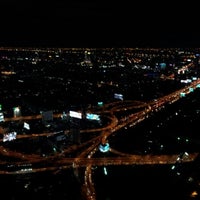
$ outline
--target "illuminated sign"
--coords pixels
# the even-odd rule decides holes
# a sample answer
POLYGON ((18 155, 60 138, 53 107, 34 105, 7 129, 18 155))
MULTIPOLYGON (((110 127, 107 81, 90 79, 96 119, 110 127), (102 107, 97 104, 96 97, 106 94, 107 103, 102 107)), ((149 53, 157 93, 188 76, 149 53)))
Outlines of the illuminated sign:
POLYGON ((114 96, 115 99, 118 99, 123 100, 123 96, 124 95, 115 93, 114 96))
POLYGON ((159 64, 161 68, 161 69, 165 69, 166 67, 166 63, 161 63, 159 64))
POLYGON ((74 111, 69 111, 69 116, 72 117, 80 119, 82 119, 82 113, 74 111))
POLYGON ((12 132, 10 133, 4 134, 3 138, 3 142, 15 140, 16 138, 17 133, 16 132, 12 132))
POLYGON ((99 149, 100 151, 104 153, 109 151, 110 149, 109 143, 105 143, 107 144, 102 145, 104 144, 100 144, 99 149))
POLYGON ((3 122, 4 120, 4 115, 1 111, 0 116, 0 122, 3 122))
POLYGON ((98 120, 99 122, 100 118, 99 115, 95 114, 87 113, 86 115, 86 119, 93 120, 98 120))
POLYGON ((197 83, 196 88, 200 88, 200 84, 198 84, 197 83))
POLYGON ((183 79, 179 81, 182 83, 191 83, 193 81, 191 79, 187 79, 183 80, 183 79))
POLYGON ((182 92, 180 94, 181 97, 185 97, 186 94, 182 92))
POLYGON ((20 107, 14 107, 13 110, 14 117, 17 117, 21 116, 21 112, 20 107))
POLYGON ((98 102, 98 106, 103 106, 103 102, 98 102))
POLYGON ((28 123, 24 122, 24 126, 23 127, 28 130, 30 130, 30 125, 28 123))
POLYGON ((189 91, 192 92, 194 91, 194 88, 191 87, 190 89, 189 87, 189 91))
POLYGON ((192 77, 192 80, 197 80, 197 77, 192 77))

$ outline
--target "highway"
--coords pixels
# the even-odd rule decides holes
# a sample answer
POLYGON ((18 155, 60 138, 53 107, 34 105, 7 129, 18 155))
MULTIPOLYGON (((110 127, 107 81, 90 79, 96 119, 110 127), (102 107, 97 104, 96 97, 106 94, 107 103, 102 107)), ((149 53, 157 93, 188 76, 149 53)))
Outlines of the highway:
MULTIPOLYGON (((109 140, 111 135, 115 134, 119 130, 129 125, 133 126, 148 118, 151 113, 157 112, 167 104, 172 104, 182 98, 180 94, 183 93, 190 94, 190 88, 196 89, 198 84, 200 84, 200 79, 197 79, 184 87, 165 96, 153 100, 149 102, 127 101, 119 101, 104 105, 101 109, 96 110, 95 112, 107 118, 110 123, 105 127, 81 130, 81 134, 89 134, 96 133, 94 137, 91 139, 78 145, 71 145, 62 151, 50 156, 43 156, 36 154, 27 154, 6 148, 1 138, 0 143, 1 141, 0 152, 1 156, 8 159, 0 160, 0 174, 12 174, 35 173, 46 171, 56 172, 60 170, 64 170, 69 168, 73 168, 76 175, 79 176, 79 168, 85 168, 84 178, 82 177, 83 184, 82 191, 86 199, 95 200, 96 198, 94 185, 92 181, 92 167, 95 166, 122 165, 155 165, 176 164, 179 159, 180 154, 166 155, 137 155, 124 153, 110 147, 109 151, 118 156, 110 157, 95 157, 95 153, 99 150, 99 145, 105 145, 109 140), (11 162, 9 158, 16 158, 20 161, 15 162, 11 162), (72 158, 67 155, 74 153, 74 152, 78 155, 72 158), (122 111, 124 115, 120 117, 115 114, 122 111)), ((16 140, 22 140, 23 145, 23 139, 28 138, 34 138, 54 135, 54 132, 48 132, 44 133, 30 134, 16 136, 16 140)), ((41 115, 37 115, 33 116, 24 116, 8 118, 5 118, 5 122, 21 120, 21 121, 36 120, 41 118, 41 115)), ((199 152, 191 153, 181 159, 182 163, 187 162, 191 162, 195 160, 199 154, 199 152)), ((53 115, 54 118, 60 118, 62 114, 58 113, 53 115)), ((64 134, 68 134, 68 130, 66 130, 64 134)))

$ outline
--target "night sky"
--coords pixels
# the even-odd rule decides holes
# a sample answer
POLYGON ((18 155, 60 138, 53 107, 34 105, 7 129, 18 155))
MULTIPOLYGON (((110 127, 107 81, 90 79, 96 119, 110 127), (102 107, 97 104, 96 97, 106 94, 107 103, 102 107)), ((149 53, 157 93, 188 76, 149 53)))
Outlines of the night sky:
POLYGON ((114 2, 103 0, 81 0, 54 0, 48 1, 18 0, 0 0, 0 46, 30 46, 75 47, 153 47, 158 47, 162 46, 173 47, 187 47, 191 46, 200 47, 200 32, 199 27, 198 6, 188 2, 179 4, 169 1, 165 2, 141 1, 122 1, 114 2))

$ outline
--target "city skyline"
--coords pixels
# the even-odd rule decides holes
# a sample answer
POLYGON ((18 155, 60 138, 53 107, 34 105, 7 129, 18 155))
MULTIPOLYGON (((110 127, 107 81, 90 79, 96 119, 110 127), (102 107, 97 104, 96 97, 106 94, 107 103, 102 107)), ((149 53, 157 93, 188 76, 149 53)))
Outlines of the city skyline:
POLYGON ((199 73, 200 59, 199 48, 75 48, 38 48, 0 47, 0 54, 0 89, 1 96, 0 107, 0 157, 0 168, 2 195, 8 200, 25 198, 29 199, 66 200, 99 200, 134 199, 190 199, 199 198, 200 191, 199 156, 199 147, 200 139, 198 131, 200 112, 199 98, 200 94, 200 82, 199 73), (7 188, 12 192, 8 193, 7 188))

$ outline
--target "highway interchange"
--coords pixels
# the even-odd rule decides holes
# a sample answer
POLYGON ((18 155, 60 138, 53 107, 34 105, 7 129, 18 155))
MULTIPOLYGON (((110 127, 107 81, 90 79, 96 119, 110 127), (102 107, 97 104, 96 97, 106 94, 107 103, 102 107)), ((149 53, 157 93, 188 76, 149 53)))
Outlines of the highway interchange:
MULTIPOLYGON (((81 134, 90 134, 95 133, 93 138, 78 145, 72 145, 62 151, 50 156, 43 156, 36 154, 28 154, 12 150, 5 147, 1 138, 1 143, 0 150, 1 156, 8 158, 15 158, 19 160, 14 162, 4 160, 0 161, 0 174, 16 174, 33 173, 45 171, 49 171, 56 172, 70 168, 73 168, 76 175, 80 177, 79 168, 85 168, 85 170, 82 189, 83 189, 83 193, 86 199, 96 199, 95 192, 95 188, 92 179, 92 167, 95 166, 120 165, 151 165, 158 164, 162 165, 167 164, 175 164, 179 158, 179 154, 167 155, 154 155, 150 154, 144 155, 138 155, 125 153, 111 147, 108 150, 117 156, 111 157, 95 157, 95 153, 99 150, 99 145, 105 145, 109 143, 110 136, 114 134, 119 130, 130 125, 133 126, 148 118, 151 113, 157 112, 167 104, 171 104, 177 101, 181 98, 181 93, 190 94, 190 88, 196 89, 200 83, 200 79, 197 79, 188 84, 184 87, 165 96, 153 100, 149 102, 127 101, 117 101, 109 104, 105 104, 102 108, 92 112, 105 116, 110 122, 108 125, 98 128, 80 130, 81 134), (74 152, 81 152, 75 157, 69 157, 68 155, 74 152), (116 112, 122 112, 125 114, 121 117, 117 117, 116 112)), ((26 138, 33 138, 48 136, 55 134, 54 132, 47 132, 45 133, 30 134, 22 135, 18 134, 15 140, 22 140, 26 138)), ((24 116, 8 118, 5 118, 5 121, 15 121, 19 120, 24 121, 41 119, 42 115, 37 115, 33 116, 24 116)), ((199 154, 199 152, 191 153, 181 158, 181 162, 191 162, 195 160, 199 154)), ((58 113, 53 116, 55 118, 60 118, 62 114, 58 113)), ((66 130, 64 134, 68 134, 66 130)))

